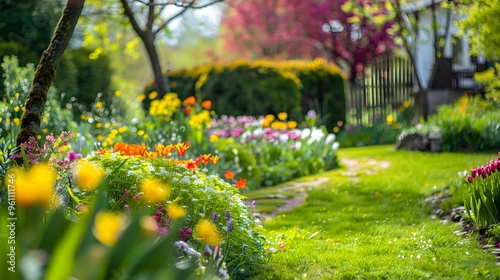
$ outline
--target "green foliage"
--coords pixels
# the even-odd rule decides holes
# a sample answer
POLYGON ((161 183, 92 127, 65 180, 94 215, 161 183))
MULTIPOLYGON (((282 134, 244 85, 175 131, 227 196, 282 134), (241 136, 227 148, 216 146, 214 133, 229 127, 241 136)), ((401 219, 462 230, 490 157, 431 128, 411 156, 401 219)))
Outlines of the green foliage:
MULTIPOLYGON (((63 209, 56 209, 47 213, 41 208, 26 208, 17 206, 14 211, 18 219, 15 225, 15 237, 16 243, 11 243, 15 255, 13 265, 15 272, 5 269, 1 270, 2 279, 65 279, 69 277, 77 277, 81 279, 110 279, 114 277, 146 277, 150 279, 190 279, 195 278, 199 265, 199 258, 179 258, 175 248, 176 234, 157 237, 147 235, 144 228, 141 224, 141 220, 145 218, 144 212, 138 211, 129 217, 129 224, 118 240, 116 246, 108 247, 101 244, 94 238, 97 214, 105 210, 105 192, 103 188, 92 201, 88 212, 80 216, 77 221, 70 221, 65 215, 63 209)), ((7 226, 8 217, 12 217, 6 207, 2 207, 0 212, 2 220, 2 232, 7 226)), ((182 224, 181 220, 173 223, 171 228, 172 232, 177 232, 182 224)), ((5 253, 1 258, 4 263, 11 260, 5 253)))
POLYGON ((262 172, 255 157, 253 145, 243 145, 235 141, 235 139, 227 138, 229 139, 220 139, 214 143, 215 153, 221 157, 218 166, 219 170, 225 171, 226 170, 231 170, 238 173, 238 177, 247 178, 247 185, 248 189, 253 189, 262 185, 262 172))
POLYGON ((388 124, 385 119, 380 118, 374 121, 376 122, 371 126, 366 126, 362 125, 358 126, 354 126, 350 125, 339 133, 338 140, 341 147, 354 147, 374 145, 390 144, 396 142, 401 132, 401 127, 396 123, 388 124))
POLYGON ((0 25, 0 43, 10 43, 12 48, 0 49, 0 57, 7 55, 17 55, 21 57, 22 50, 26 50, 29 57, 22 57, 22 63, 24 64, 29 62, 33 63, 37 62, 42 52, 46 49, 48 45, 62 9, 62 2, 58 1, 42 0, 28 0, 24 1, 2 1, 0 4, 0 17, 3 21, 0 25), (21 49, 21 52, 16 52, 21 49))
POLYGON ((258 266, 261 256, 261 246, 258 237, 257 229, 248 214, 248 208, 241 199, 237 188, 225 182, 217 175, 209 175, 203 172, 194 173, 181 166, 166 160, 150 160, 140 157, 129 157, 116 154, 107 154, 103 155, 94 155, 88 158, 103 167, 108 175, 109 185, 107 199, 108 207, 114 210, 119 210, 128 204, 132 212, 145 206, 142 199, 137 200, 133 197, 141 193, 140 185, 142 180, 146 178, 156 178, 171 186, 171 201, 186 208, 189 212, 184 225, 193 228, 200 218, 211 218, 212 213, 216 212, 220 217, 215 223, 227 236, 221 247, 231 246, 229 253, 225 258, 230 273, 237 274, 242 268, 248 273, 254 273, 258 266), (234 227, 234 231, 229 234, 224 214, 227 210, 231 214, 234 227), (127 189, 130 194, 124 198, 127 189), (248 245, 244 253, 244 244, 248 245))
POLYGON ((178 92, 181 99, 193 95, 198 95, 202 98, 212 100, 214 109, 220 114, 233 115, 265 115, 270 113, 275 114, 285 111, 294 119, 300 120, 310 109, 317 109, 329 131, 339 121, 345 122, 345 112, 344 76, 338 68, 321 60, 308 61, 287 61, 283 62, 261 61, 252 62, 238 61, 231 63, 198 67, 191 70, 173 71, 169 72, 169 77, 173 91, 178 92))
POLYGON ((486 97, 496 103, 500 103, 500 64, 496 63, 494 69, 493 67, 483 72, 476 73, 474 77, 477 82, 485 86, 486 97))
MULTIPOLYGON (((0 117, 0 139, 10 140, 14 140, 19 129, 20 121, 24 108, 24 103, 31 87, 31 82, 34 72, 33 64, 29 64, 24 67, 19 66, 19 62, 16 56, 11 57, 4 57, 2 65, 4 72, 4 91, 3 100, 0 101, 0 111, 2 114, 0 117)), ((65 109, 61 109, 59 97, 57 90, 51 86, 48 95, 48 99, 45 107, 41 124, 40 138, 45 136, 54 131, 58 132, 64 130, 68 131, 74 127, 73 116, 70 110, 65 109)))
POLYGON ((500 33, 497 31, 500 30, 500 25, 497 21, 493 20, 498 14, 500 11, 500 0, 487 0, 485 1, 464 1, 467 3, 461 6, 461 11, 466 17, 460 22, 460 26, 469 36, 472 48, 472 52, 476 54, 483 54, 488 58, 496 60, 496 59, 500 58, 500 53, 497 47, 500 43, 500 33))
POLYGON ((442 149, 446 151, 464 151, 487 150, 500 148, 500 116, 499 103, 494 103, 483 100, 480 96, 472 97, 464 96, 452 104, 448 105, 440 106, 435 117, 429 121, 440 129, 441 137, 442 149))
POLYGON ((256 142, 249 142, 255 146, 254 150, 262 177, 262 186, 274 186, 291 180, 297 178, 321 173, 338 167, 338 163, 336 155, 339 145, 335 140, 335 135, 327 133, 325 128, 312 127, 303 129, 299 141, 288 141, 265 142, 258 145, 256 142))
POLYGON ((96 59, 90 59, 91 50, 82 48, 83 49, 68 49, 65 53, 58 69, 54 85, 60 92, 64 94, 61 100, 62 104, 75 104, 75 114, 90 110, 91 104, 94 102, 96 94, 100 93, 105 100, 110 96, 111 86, 111 77, 113 73, 111 68, 109 58, 105 55, 101 55, 96 59))
MULTIPOLYGON (((408 128, 411 124, 411 108, 409 102, 404 102, 399 108, 397 112, 393 116, 392 114, 385 116, 377 116, 367 124, 355 125, 348 124, 338 135, 338 140, 341 147, 355 147, 373 145, 389 144, 394 143, 398 140, 398 137, 404 129, 408 128)), ((367 112, 365 113, 369 115, 371 113, 367 112)))

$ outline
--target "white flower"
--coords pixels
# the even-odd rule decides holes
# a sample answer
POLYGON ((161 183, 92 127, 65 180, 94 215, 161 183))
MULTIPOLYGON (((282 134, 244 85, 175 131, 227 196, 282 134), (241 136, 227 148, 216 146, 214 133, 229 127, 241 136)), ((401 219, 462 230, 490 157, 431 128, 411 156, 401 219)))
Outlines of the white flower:
POLYGON ((334 142, 332 145, 332 149, 334 150, 338 150, 340 145, 339 142, 334 142))
POLYGON ((333 143, 335 140, 335 135, 333 134, 328 134, 325 139, 325 143, 328 144, 333 143))
POLYGON ((286 134, 281 134, 279 137, 279 139, 280 143, 284 143, 282 144, 286 143, 289 139, 289 136, 286 134))
POLYGON ((306 129, 302 130, 301 135, 301 139, 306 139, 304 138, 310 137, 308 136, 312 133, 311 132, 309 128, 304 128, 306 129))

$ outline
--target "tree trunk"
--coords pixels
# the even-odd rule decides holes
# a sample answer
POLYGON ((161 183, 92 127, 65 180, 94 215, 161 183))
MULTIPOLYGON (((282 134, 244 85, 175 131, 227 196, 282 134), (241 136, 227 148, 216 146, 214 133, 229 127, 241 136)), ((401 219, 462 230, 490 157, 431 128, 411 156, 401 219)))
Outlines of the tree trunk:
POLYGON ((168 77, 163 75, 163 74, 159 58, 154 41, 154 35, 151 33, 141 37, 149 57, 154 76, 155 82, 155 89, 158 94, 158 98, 162 98, 164 95, 170 91, 170 87, 168 81, 168 77))
POLYGON ((51 41, 48 47, 43 53, 36 69, 29 94, 25 103, 25 111, 22 116, 21 121, 21 128, 17 136, 16 145, 19 146, 23 143, 29 140, 31 136, 36 137, 41 123, 42 115, 47 98, 48 91, 54 79, 59 62, 70 40, 84 5, 85 0, 68 0, 62 14, 51 41))

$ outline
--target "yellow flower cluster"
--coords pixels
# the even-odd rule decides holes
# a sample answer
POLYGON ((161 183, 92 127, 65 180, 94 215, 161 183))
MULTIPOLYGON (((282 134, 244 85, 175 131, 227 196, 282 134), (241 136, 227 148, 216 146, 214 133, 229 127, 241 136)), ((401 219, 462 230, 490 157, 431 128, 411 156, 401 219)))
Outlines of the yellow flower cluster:
POLYGON ((197 129, 201 129, 203 127, 210 127, 211 123, 211 119, 210 112, 207 110, 202 110, 200 113, 194 114, 190 116, 189 122, 190 126, 197 129))
POLYGON ((275 116, 271 114, 266 115, 263 122, 262 123, 262 127, 270 127, 274 129, 275 130, 280 130, 295 129, 297 126, 297 122, 293 121, 287 120, 288 116, 286 112, 282 112, 278 114, 278 120, 275 121, 275 116))
POLYGON ((168 118, 178 111, 178 110, 181 105, 181 101, 178 97, 176 93, 168 93, 161 99, 152 101, 149 110, 150 115, 155 116, 164 117, 168 118))

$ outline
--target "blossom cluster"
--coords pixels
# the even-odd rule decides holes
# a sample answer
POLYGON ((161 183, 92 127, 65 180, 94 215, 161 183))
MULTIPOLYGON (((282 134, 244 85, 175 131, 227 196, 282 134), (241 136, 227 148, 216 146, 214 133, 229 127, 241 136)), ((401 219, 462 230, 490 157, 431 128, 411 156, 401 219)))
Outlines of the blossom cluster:
MULTIPOLYGON (((478 166, 477 168, 471 170, 471 175, 467 175, 467 180, 470 184, 471 183, 473 182, 475 178, 479 178, 480 177, 484 179, 487 177, 500 170, 500 157, 499 158, 493 159, 485 165, 478 166)), ((500 152, 499 151, 499 156, 500 156, 500 152)))

